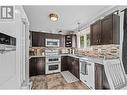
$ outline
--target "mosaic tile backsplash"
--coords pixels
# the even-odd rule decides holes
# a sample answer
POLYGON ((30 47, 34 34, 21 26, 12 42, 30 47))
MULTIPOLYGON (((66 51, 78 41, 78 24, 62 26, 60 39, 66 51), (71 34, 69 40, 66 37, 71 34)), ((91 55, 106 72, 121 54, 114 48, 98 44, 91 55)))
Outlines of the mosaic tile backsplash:
MULTIPOLYGON (((120 46, 118 45, 95 45, 97 46, 92 46, 85 48, 77 48, 79 49, 75 48, 69 48, 63 47, 65 48, 59 48, 60 52, 60 54, 73 54, 73 53, 72 53, 74 49, 74 55, 75 54, 77 54, 83 56, 95 57, 108 59, 115 58, 119 58, 120 55, 118 54, 120 54, 119 51, 120 46)), ((46 52, 44 52, 46 48, 34 48, 30 49, 30 56, 42 56, 43 55, 44 57, 45 53, 46 52)))
POLYGON ((114 58, 119 58, 119 47, 121 46, 117 45, 96 45, 98 46, 93 46, 83 49, 78 49, 78 54, 86 56, 94 57, 105 58, 109 58, 107 59, 114 58))

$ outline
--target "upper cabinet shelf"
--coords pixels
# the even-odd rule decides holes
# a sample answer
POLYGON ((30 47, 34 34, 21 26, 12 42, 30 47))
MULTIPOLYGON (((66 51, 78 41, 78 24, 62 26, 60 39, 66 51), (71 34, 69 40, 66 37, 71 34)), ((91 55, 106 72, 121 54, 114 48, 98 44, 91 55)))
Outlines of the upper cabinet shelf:
POLYGON ((91 40, 91 45, 99 45, 114 44, 119 44, 120 42, 120 17, 118 15, 114 14, 111 14, 107 16, 100 20, 99 20, 92 24, 91 24, 90 28, 91 26, 91 34, 90 32, 91 40))
POLYGON ((72 47, 72 35, 66 35, 65 38, 65 47, 72 47))
POLYGON ((73 34, 69 34, 71 35, 65 35, 65 47, 77 47, 77 36, 73 34))

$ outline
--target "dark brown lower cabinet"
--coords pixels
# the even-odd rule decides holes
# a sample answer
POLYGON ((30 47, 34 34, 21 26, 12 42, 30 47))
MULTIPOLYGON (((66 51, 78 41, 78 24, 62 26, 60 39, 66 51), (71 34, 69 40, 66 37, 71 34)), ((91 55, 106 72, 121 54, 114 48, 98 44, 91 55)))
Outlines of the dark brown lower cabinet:
POLYGON ((31 58, 29 61, 29 76, 35 76, 37 73, 36 62, 36 58, 31 58))
POLYGON ((103 89, 103 74, 104 66, 100 64, 96 63, 95 64, 95 89, 103 89))
POLYGON ((61 59, 61 71, 67 71, 68 69, 68 65, 67 58, 69 57, 66 56, 62 56, 61 59))
POLYGON ((80 74, 78 73, 80 73, 79 70, 80 66, 79 68, 79 58, 75 58, 74 63, 74 75, 78 78, 80 78, 80 74))
POLYGON ((44 57, 40 57, 38 58, 31 58, 29 62, 29 75, 32 76, 41 75, 45 74, 45 58, 44 57))
POLYGON ((77 58, 69 56, 62 56, 61 59, 61 70, 64 71, 68 70, 69 71, 75 76, 78 78, 79 78, 79 58, 77 58))
POLYGON ((73 64, 74 58, 69 56, 68 56, 67 60, 68 64, 68 69, 73 75, 73 64))

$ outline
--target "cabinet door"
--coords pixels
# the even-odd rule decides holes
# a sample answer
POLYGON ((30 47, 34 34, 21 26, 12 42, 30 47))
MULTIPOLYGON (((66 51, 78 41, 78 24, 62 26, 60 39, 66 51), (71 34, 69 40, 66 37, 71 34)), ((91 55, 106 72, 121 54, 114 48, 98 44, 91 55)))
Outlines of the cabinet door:
POLYGON ((30 76, 42 75, 45 74, 45 58, 40 58, 42 57, 38 58, 31 58, 29 62, 30 62, 29 65, 30 66, 29 69, 30 76))
POLYGON ((68 69, 68 67, 67 56, 62 56, 61 59, 61 71, 67 71, 68 69))
POLYGON ((91 35, 90 33, 91 39, 91 45, 97 45, 101 44, 101 21, 100 20, 91 25, 91 35))
POLYGON ((44 47, 45 45, 45 33, 37 32, 32 32, 32 46, 35 47, 44 47))
POLYGON ((101 23, 102 29, 102 44, 112 44, 113 42, 113 23, 112 19, 113 21, 112 17, 114 16, 110 15, 108 16, 103 19, 102 19, 101 23))
POLYGON ((103 87, 103 65, 95 63, 95 89, 102 89, 103 87))
POLYGON ((59 39, 59 35, 57 34, 45 33, 46 38, 49 39, 59 39))
POLYGON ((45 47, 45 33, 39 33, 38 36, 38 42, 37 42, 39 47, 45 47))
POLYGON ((79 59, 77 58, 72 57, 68 56, 68 60, 67 65, 68 63, 67 67, 68 65, 68 70, 75 76, 78 78, 79 78, 79 59))
POLYGON ((77 58, 75 58, 74 63, 74 74, 79 80, 79 59, 77 58))
POLYGON ((37 47, 38 45, 38 35, 39 37, 38 33, 34 32, 32 32, 32 45, 33 47, 37 47))
POLYGON ((75 77, 75 64, 74 59, 71 63, 71 72, 75 77))
POLYGON ((67 61, 68 65, 68 69, 72 74, 73 72, 73 57, 68 56, 67 59, 68 63, 67 61))
POLYGON ((29 61, 29 74, 30 76, 34 76, 37 75, 37 71, 36 62, 37 62, 36 58, 31 58, 29 61))
POLYGON ((41 58, 37 58, 37 62, 36 60, 37 64, 36 62, 37 71, 37 75, 41 75, 45 74, 45 58, 43 57, 44 58, 39 57, 41 58))
POLYGON ((72 65, 72 61, 70 56, 68 56, 67 59, 68 66, 68 70, 71 72, 72 65))

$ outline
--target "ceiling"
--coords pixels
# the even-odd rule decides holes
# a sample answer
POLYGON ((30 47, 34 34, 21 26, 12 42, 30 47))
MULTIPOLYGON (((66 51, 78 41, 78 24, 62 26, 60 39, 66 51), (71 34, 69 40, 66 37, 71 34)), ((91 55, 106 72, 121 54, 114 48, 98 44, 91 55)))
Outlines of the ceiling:
POLYGON ((108 8, 112 6, 23 6, 27 16, 30 23, 30 30, 35 31, 45 31, 49 32, 58 33, 59 30, 66 31, 71 31, 77 28, 78 27, 77 23, 80 22, 80 25, 84 25, 88 23, 88 22, 99 14, 103 12, 108 8), (59 19, 57 22, 53 22, 48 18, 50 17, 48 17, 50 13, 51 13, 54 12, 58 14, 59 15, 59 19))

